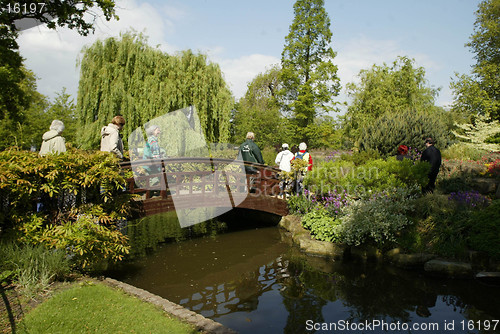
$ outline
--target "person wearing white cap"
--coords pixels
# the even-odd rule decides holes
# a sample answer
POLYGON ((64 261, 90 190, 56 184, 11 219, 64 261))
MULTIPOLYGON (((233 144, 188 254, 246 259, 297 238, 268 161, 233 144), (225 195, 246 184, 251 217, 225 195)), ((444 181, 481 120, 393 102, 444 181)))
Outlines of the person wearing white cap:
POLYGON ((293 153, 289 150, 289 147, 287 143, 282 144, 282 151, 278 153, 277 157, 276 155, 275 163, 280 166, 278 167, 283 171, 290 172, 291 170, 291 161, 294 157, 293 153))

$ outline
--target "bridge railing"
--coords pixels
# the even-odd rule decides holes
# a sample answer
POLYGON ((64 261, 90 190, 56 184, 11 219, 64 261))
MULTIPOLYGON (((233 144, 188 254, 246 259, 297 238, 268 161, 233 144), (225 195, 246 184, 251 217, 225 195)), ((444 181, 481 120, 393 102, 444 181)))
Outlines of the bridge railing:
POLYGON ((217 196, 218 192, 245 193, 252 193, 272 196, 280 194, 279 181, 280 169, 260 164, 227 159, 213 158, 167 158, 165 159, 148 159, 122 162, 120 167, 134 171, 134 177, 127 180, 127 189, 130 193, 142 195, 142 199, 149 199, 154 196, 165 198, 170 194, 180 195, 208 194, 217 196), (251 167, 258 172, 254 174, 246 174, 244 166, 251 167))

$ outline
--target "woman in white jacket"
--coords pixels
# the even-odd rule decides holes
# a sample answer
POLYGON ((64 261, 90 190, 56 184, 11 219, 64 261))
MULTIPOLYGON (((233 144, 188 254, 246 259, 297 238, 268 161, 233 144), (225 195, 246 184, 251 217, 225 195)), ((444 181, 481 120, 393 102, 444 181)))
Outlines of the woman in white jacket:
POLYGON ((40 156, 44 156, 48 154, 56 154, 66 152, 65 139, 61 135, 65 127, 63 122, 59 120, 53 120, 49 129, 51 129, 44 133, 42 137, 43 141, 41 145, 40 152, 39 151, 40 156))
POLYGON ((123 143, 121 138, 119 132, 125 124, 125 119, 121 116, 115 116, 111 123, 101 129, 101 151, 111 152, 115 154, 119 159, 123 159, 123 143))

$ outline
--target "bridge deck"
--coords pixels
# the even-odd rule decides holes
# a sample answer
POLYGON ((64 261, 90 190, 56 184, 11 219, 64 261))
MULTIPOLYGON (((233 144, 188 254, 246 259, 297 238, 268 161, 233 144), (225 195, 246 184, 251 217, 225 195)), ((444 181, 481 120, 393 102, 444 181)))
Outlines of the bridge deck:
POLYGON ((263 165, 223 159, 195 158, 176 158, 172 159, 142 160, 122 163, 122 168, 132 169, 135 177, 128 179, 128 192, 140 195, 135 201, 139 208, 139 215, 143 216, 182 209, 199 208, 232 208, 237 207, 267 212, 282 216, 288 214, 287 201, 279 197, 280 190, 279 185, 279 169, 263 165), (257 174, 245 174, 245 166, 251 166, 257 170, 257 174))

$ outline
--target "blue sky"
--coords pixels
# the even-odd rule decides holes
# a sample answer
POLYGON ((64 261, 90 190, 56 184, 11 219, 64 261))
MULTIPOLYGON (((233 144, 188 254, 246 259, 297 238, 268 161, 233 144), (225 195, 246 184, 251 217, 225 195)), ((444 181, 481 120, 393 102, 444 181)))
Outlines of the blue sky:
MULTIPOLYGON (((248 1, 226 0, 149 1, 135 0, 117 0, 117 10, 120 20, 108 22, 98 19, 95 34, 85 37, 67 29, 52 31, 40 26, 22 32, 19 39, 20 51, 28 68, 34 71, 38 78, 38 90, 52 99, 64 86, 76 101, 79 73, 76 63, 83 46, 92 44, 95 40, 110 37, 132 28, 149 36, 149 44, 169 53, 187 49, 208 54, 210 60, 219 64, 236 99, 243 97, 248 82, 274 64, 279 63, 285 39, 293 19, 293 0, 258 0, 248 1)), ((437 101, 438 105, 447 106, 453 101, 449 84, 455 72, 470 73, 470 66, 474 64, 473 54, 464 46, 473 32, 473 25, 479 0, 421 0, 417 1, 401 0, 325 0, 325 8, 331 20, 332 47, 337 53, 334 63, 338 66, 342 87, 347 83, 355 81, 360 70, 369 68, 374 64, 390 64, 399 56, 407 56, 416 60, 416 64, 425 68, 428 81, 431 86, 442 88, 437 101)), ((344 90, 337 99, 344 102, 347 98, 344 90)))

